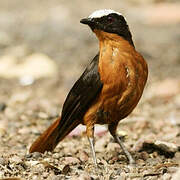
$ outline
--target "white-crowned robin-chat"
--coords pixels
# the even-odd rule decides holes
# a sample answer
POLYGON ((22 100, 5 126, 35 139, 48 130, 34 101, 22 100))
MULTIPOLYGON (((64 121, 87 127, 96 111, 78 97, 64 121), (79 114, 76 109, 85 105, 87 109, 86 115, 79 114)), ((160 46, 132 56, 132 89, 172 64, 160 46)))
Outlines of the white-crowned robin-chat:
POLYGON ((97 165, 94 147, 94 124, 107 124, 109 131, 116 141, 121 147, 129 161, 131 164, 135 162, 132 157, 123 144, 116 132, 117 126, 119 122, 130 114, 136 106, 140 99, 146 83, 148 74, 148 70, 146 62, 140 53, 136 51, 132 38, 132 36, 126 21, 122 14, 112 10, 108 10, 98 10, 94 12, 87 18, 82 19, 80 22, 83 24, 87 24, 96 35, 99 41, 99 51, 97 54, 87 67, 84 72, 72 87, 64 103, 61 115, 32 145, 29 152, 39 152, 52 151, 61 140, 67 135, 77 126, 80 124, 86 125, 86 132, 90 145, 95 165, 97 165))

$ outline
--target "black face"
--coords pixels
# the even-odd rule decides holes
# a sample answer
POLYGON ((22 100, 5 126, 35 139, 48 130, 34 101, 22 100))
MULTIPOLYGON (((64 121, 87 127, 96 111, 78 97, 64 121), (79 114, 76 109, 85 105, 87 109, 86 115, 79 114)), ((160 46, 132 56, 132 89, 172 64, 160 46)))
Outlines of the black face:
POLYGON ((84 24, 88 24, 92 30, 97 29, 101 30, 105 32, 113 33, 117 34, 121 36, 125 39, 127 40, 134 46, 132 41, 132 37, 127 24, 123 16, 115 13, 111 13, 110 15, 104 16, 100 18, 90 18, 82 19, 80 22, 84 24))

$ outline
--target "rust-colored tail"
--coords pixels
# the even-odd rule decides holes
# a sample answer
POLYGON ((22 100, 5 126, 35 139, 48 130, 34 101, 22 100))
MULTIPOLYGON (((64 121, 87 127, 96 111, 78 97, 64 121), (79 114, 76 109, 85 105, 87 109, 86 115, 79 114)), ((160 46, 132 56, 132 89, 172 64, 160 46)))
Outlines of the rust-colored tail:
POLYGON ((39 152, 44 153, 46 151, 53 151, 53 150, 57 145, 59 141, 57 143, 57 137, 59 133, 59 129, 58 127, 61 117, 59 117, 49 128, 45 130, 41 136, 36 139, 36 140, 31 146, 29 151, 30 153, 35 152, 39 152))
POLYGON ((68 125, 62 126, 64 125, 60 125, 61 117, 59 117, 52 125, 41 134, 39 138, 37 138, 35 142, 31 145, 29 152, 31 153, 35 152, 39 152, 44 153, 46 151, 53 151, 54 149, 60 141, 64 139, 71 131, 79 125, 81 121, 77 119, 78 120, 74 120, 71 124, 67 126, 68 125))

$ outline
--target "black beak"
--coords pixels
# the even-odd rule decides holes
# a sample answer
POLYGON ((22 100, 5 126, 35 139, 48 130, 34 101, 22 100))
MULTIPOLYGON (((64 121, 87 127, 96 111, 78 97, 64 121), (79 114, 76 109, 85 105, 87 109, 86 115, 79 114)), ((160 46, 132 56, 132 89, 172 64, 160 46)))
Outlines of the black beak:
POLYGON ((83 18, 85 19, 81 19, 80 22, 80 23, 89 25, 93 25, 94 23, 92 19, 90 18, 83 18))
POLYGON ((96 19, 90 18, 83 18, 85 19, 81 19, 80 22, 80 23, 85 24, 86 24, 90 27, 93 32, 95 28, 98 28, 98 25, 96 21, 94 20, 96 19))

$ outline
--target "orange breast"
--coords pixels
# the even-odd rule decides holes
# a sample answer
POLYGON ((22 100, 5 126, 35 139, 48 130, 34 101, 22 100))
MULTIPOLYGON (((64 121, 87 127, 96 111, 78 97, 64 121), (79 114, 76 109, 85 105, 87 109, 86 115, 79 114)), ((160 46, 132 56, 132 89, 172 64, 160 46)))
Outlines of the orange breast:
POLYGON ((103 83, 103 87, 101 93, 95 101, 93 105, 86 113, 84 119, 85 124, 90 118, 94 123, 105 124, 109 124, 120 120, 127 116, 134 109, 138 102, 142 94, 147 78, 147 64, 143 58, 127 41, 120 37, 114 34, 98 34, 100 42, 100 49, 99 70, 100 76, 103 83))

